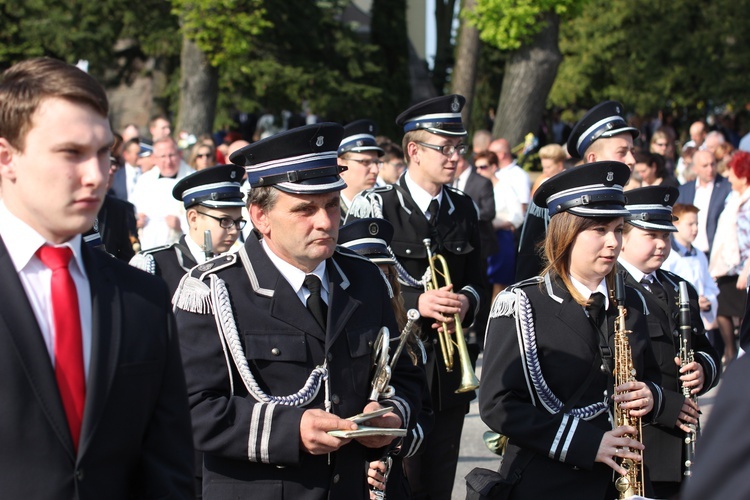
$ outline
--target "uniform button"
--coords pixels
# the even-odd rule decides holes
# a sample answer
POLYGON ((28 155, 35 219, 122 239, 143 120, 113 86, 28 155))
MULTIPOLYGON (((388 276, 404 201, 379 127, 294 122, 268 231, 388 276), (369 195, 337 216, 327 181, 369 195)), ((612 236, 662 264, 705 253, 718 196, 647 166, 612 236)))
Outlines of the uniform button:
POLYGON ((332 362, 333 357, 332 353, 328 353, 326 357, 326 358, 328 362, 332 362))
POLYGON ((272 347, 271 353, 275 356, 279 356, 280 354, 280 350, 278 348, 274 347, 273 349, 272 347))
POLYGON ((603 373, 607 373, 607 369, 605 365, 603 363, 600 367, 600 369, 603 373))
POLYGON ((75 472, 75 476, 78 481, 82 481, 84 478, 84 471, 81 469, 77 469, 75 472))
POLYGON ((340 479, 340 475, 339 474, 335 474, 333 478, 333 483, 336 484, 338 483, 340 479))
POLYGON ((406 249, 406 254, 411 254, 412 252, 410 249, 406 249))
POLYGON ((374 345, 374 341, 370 340, 368 343, 368 347, 372 348, 374 345))
POLYGON ((462 251, 462 247, 457 247, 457 251, 459 252, 462 251))
POLYGON ((331 398, 331 400, 334 404, 338 404, 340 403, 340 399, 338 395, 337 394, 333 394, 331 398))

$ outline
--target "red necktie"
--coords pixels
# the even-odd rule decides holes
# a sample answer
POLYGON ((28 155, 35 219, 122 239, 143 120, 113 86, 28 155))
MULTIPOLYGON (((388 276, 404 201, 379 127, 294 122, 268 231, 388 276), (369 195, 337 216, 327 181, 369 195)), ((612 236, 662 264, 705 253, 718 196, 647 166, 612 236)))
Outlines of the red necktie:
POLYGON ((81 325, 76 287, 68 268, 72 253, 70 247, 53 247, 46 245, 39 249, 37 255, 44 265, 52 270, 51 289, 52 306, 54 322, 54 343, 55 375, 74 444, 77 451, 80 436, 85 396, 85 381, 81 325))

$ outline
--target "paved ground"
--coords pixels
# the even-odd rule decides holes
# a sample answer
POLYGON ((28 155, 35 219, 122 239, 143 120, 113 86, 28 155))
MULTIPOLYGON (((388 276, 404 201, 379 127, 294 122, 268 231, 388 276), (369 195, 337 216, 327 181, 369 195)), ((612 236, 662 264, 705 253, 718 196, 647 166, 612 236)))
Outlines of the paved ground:
MULTIPOLYGON (((466 418, 463 433, 459 461, 451 500, 464 500, 466 493, 464 476, 475 467, 481 467, 491 469, 497 469, 499 462, 499 458, 487 449, 482 439, 482 435, 488 428, 480 419, 476 399, 471 405, 471 409, 466 418)), ((701 421, 703 426, 710 416, 710 412, 716 393, 716 388, 700 398, 699 402, 703 415, 701 421)), ((481 354, 478 362, 477 375, 481 380, 481 365, 482 359, 481 354)))

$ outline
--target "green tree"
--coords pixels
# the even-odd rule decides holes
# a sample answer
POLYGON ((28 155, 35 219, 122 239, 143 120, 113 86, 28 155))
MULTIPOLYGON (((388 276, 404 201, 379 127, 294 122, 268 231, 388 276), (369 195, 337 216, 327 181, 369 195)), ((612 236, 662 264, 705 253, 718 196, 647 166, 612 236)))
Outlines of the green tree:
POLYGON ((558 45, 558 31, 561 18, 568 18, 577 14, 584 0, 528 0, 521 2, 514 0, 477 0, 474 13, 467 13, 468 18, 477 26, 482 40, 498 49, 509 51, 493 129, 493 136, 506 138, 512 145, 520 143, 528 132, 536 132, 540 124, 548 95, 562 58, 558 45))
POLYGON ((686 109, 698 116, 714 105, 725 104, 740 107, 750 99, 750 90, 744 77, 750 68, 750 36, 746 28, 746 21, 750 15, 750 0, 717 0, 710 2, 695 0, 666 1, 592 0, 582 15, 563 26, 560 45, 565 57, 556 82, 550 94, 550 102, 555 105, 588 107, 603 99, 620 99, 629 111, 645 114, 660 108, 686 109))

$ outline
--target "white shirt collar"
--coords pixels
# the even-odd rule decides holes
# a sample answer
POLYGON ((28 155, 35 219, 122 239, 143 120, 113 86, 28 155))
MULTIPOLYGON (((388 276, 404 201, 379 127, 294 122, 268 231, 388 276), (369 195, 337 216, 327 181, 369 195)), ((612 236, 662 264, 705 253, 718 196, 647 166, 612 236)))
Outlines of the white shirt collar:
MULTIPOLYGON (((305 277, 307 273, 287 262, 274 253, 272 249, 267 244, 264 238, 260 240, 262 247, 276 268, 292 287, 299 297, 303 304, 305 305, 310 292, 303 286, 305 277)), ((325 302, 328 303, 329 285, 325 259, 309 274, 314 274, 321 280, 322 286, 322 290, 321 294, 325 302)))
POLYGON ((647 276, 649 277, 649 281, 652 281, 653 277, 653 273, 646 274, 641 271, 631 264, 620 257, 618 261, 628 272, 634 279, 639 284, 643 278, 647 276))
POLYGON ((81 246, 82 238, 80 234, 76 235, 68 241, 61 245, 53 245, 30 226, 10 212, 6 205, 0 199, 0 234, 6 247, 17 272, 21 272, 35 256, 37 250, 47 243, 55 247, 68 246, 72 251, 74 260, 82 275, 87 278, 82 255, 81 246))
POLYGON ((191 254, 197 265, 205 263, 207 259, 205 255, 204 249, 193 240, 188 233, 185 238, 186 245, 190 251, 191 254))
MULTIPOLYGON (((414 201, 423 214, 427 213, 429 205, 433 198, 430 194, 416 183, 411 177, 408 168, 404 175, 405 182, 410 193, 414 201)), ((441 205, 443 196, 443 190, 442 187, 436 198, 441 205)))
POLYGON ((582 283, 574 278, 573 276, 569 276, 572 284, 577 291, 587 300, 591 297, 592 294, 599 292, 604 296, 605 300, 605 310, 609 308, 609 295, 606 284, 606 280, 603 278, 597 287, 596 290, 592 291, 586 286, 582 283))

